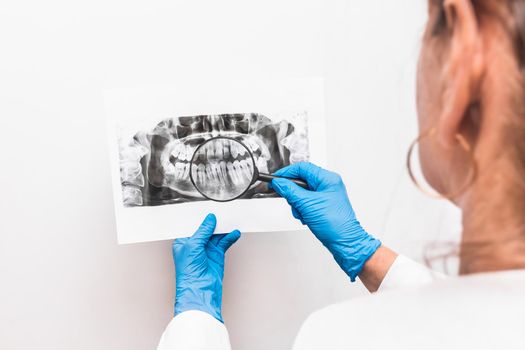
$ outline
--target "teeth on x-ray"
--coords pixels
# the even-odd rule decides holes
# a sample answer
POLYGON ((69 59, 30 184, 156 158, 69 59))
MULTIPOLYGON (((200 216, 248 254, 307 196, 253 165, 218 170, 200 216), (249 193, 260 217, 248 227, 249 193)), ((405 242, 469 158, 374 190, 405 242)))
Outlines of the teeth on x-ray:
MULTIPOLYGON (((125 206, 152 206, 201 200, 205 200, 190 181, 190 162, 197 147, 205 141, 216 136, 227 136, 240 141, 249 148, 259 172, 271 173, 289 164, 301 161, 307 161, 309 157, 306 123, 306 113, 293 114, 276 122, 266 116, 255 113, 242 114, 203 115, 171 118, 163 120, 150 130, 138 130, 131 140, 121 140, 120 155, 121 181, 123 189, 123 202, 125 206)), ((206 181, 213 181, 218 184, 226 182, 226 175, 238 183, 242 183, 253 176, 253 165, 249 155, 245 148, 216 147, 208 150, 205 156, 224 160, 217 165, 205 167, 206 159, 201 159, 201 164, 195 167, 195 176, 206 181)), ((256 182, 241 198, 246 199, 277 196, 266 184, 256 182)))

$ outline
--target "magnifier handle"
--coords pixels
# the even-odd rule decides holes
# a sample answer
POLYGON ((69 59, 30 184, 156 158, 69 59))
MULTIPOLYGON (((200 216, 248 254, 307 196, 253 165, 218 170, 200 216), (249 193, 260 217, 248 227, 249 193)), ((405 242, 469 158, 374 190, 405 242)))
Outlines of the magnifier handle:
POLYGON ((285 177, 272 175, 271 174, 259 173, 258 176, 257 180, 269 183, 270 182, 274 179, 280 178, 284 178, 296 184, 305 189, 308 189, 308 185, 305 181, 298 179, 285 177))

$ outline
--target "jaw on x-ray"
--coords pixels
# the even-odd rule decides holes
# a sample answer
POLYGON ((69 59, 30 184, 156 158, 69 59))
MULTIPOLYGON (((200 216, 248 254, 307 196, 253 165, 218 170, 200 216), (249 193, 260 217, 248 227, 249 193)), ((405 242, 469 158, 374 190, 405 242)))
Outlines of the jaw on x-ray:
MULTIPOLYGON (((300 113, 275 122, 261 114, 250 113, 246 114, 229 114, 188 116, 166 119, 157 124, 152 130, 138 130, 131 140, 120 140, 120 173, 124 207, 143 206, 154 206, 205 200, 192 184, 189 174, 190 162, 195 149, 206 140, 216 136, 227 136, 239 140, 249 148, 260 172, 271 173, 285 166, 302 161, 307 161, 309 157, 306 121, 306 113, 300 113)), ((225 172, 235 176, 243 176, 243 172, 247 172, 248 153, 241 154, 226 148, 215 150, 216 154, 223 156, 225 164, 217 169, 199 169, 203 176, 213 176, 214 172, 225 172)), ((246 199, 276 197, 275 192, 269 189, 266 183, 255 182, 241 198, 246 199)))

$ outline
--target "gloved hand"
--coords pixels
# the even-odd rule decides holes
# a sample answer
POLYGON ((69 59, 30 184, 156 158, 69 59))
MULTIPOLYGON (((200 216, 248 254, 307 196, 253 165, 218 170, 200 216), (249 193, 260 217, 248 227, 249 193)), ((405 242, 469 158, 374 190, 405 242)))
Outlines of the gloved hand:
POLYGON ((279 170, 274 175, 295 178, 299 178, 307 182, 310 190, 306 190, 286 179, 273 179, 271 185, 277 193, 286 199, 292 208, 292 214, 311 230, 314 234, 332 254, 339 265, 343 269, 353 282, 361 271, 365 263, 380 246, 381 242, 370 235, 362 228, 356 217, 347 195, 346 189, 342 180, 338 174, 328 171, 310 163, 298 163, 279 170))
POLYGON ((185 311, 192 310, 199 310, 210 314, 223 323, 221 312, 222 296, 222 284, 224 272, 224 263, 225 253, 231 245, 239 239, 240 233, 237 229, 228 234, 213 235, 216 225, 216 217, 212 214, 208 214, 199 228, 192 237, 176 239, 172 246, 176 272, 176 283, 175 316, 185 311))

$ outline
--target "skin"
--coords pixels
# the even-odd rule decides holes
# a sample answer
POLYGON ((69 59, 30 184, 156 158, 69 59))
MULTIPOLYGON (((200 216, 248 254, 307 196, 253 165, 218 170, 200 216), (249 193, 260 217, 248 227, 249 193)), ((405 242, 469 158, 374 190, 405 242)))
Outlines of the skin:
MULTIPOLYGON (((446 27, 438 34, 432 33, 442 6, 431 0, 429 4, 429 18, 420 53, 417 81, 417 103, 419 131, 423 133, 431 128, 436 128, 436 134, 420 142, 420 158, 425 179, 439 193, 452 193, 465 183, 471 162, 466 152, 458 144, 456 135, 461 134, 472 147, 478 170, 475 180, 467 189, 450 200, 462 210, 463 229, 460 250, 460 274, 525 268, 525 179, 525 175, 519 165, 516 142, 523 142, 519 137, 513 138, 509 125, 515 124, 523 129, 525 120, 516 101, 523 101, 523 78, 513 46, 513 40, 504 23, 511 23, 512 17, 502 2, 485 1, 489 6, 483 11, 474 8, 470 0, 444 0, 446 27)), ((397 255, 386 247, 381 247, 367 262, 359 277, 370 291, 376 291, 397 255)))

